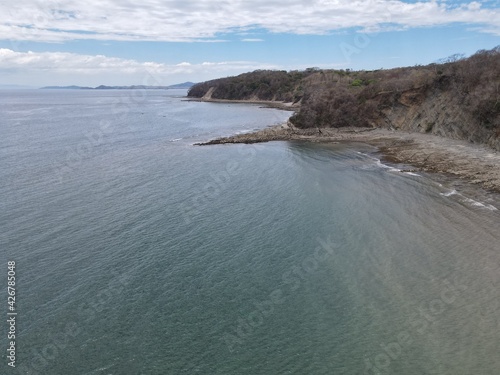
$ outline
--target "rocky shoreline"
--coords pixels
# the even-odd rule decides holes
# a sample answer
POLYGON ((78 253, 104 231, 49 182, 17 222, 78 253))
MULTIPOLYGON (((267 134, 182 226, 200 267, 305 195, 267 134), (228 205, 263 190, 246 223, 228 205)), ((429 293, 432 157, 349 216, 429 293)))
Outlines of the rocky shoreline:
POLYGON ((196 145, 209 145, 237 143, 257 143, 273 141, 342 142, 363 142, 377 147, 387 161, 412 165, 416 170, 442 173, 454 176, 479 186, 489 191, 500 193, 500 153, 486 146, 473 144, 466 141, 447 138, 429 134, 399 131, 378 128, 300 129, 293 127, 290 123, 266 128, 255 132, 220 138, 196 145))
POLYGON ((228 103, 232 104, 237 103, 262 105, 264 107, 280 109, 280 110, 295 111, 301 106, 296 103, 285 102, 275 101, 267 101, 255 99, 243 100, 216 99, 209 97, 196 98, 190 97, 184 101, 204 102, 217 103, 228 103))

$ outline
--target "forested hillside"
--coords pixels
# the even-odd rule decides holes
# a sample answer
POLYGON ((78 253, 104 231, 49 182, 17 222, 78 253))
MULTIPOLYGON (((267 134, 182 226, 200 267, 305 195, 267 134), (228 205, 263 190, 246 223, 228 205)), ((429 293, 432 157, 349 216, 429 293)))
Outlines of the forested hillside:
POLYGON ((249 100, 267 100, 272 101, 295 102, 299 101, 304 95, 305 91, 303 85, 306 78, 318 72, 316 68, 311 68, 304 71, 292 71, 288 72, 284 71, 259 70, 234 77, 221 78, 196 84, 189 91, 188 96, 200 98, 210 93, 210 99, 249 100), (213 88, 212 92, 209 91, 213 88))
POLYGON ((300 103, 300 109, 291 117, 291 122, 299 128, 356 126, 385 127, 431 133, 488 144, 500 150, 500 46, 490 50, 481 50, 467 59, 455 54, 441 63, 419 66, 372 71, 322 70, 312 68, 305 71, 259 71, 205 82, 192 86, 188 96, 208 99, 267 100, 300 103))

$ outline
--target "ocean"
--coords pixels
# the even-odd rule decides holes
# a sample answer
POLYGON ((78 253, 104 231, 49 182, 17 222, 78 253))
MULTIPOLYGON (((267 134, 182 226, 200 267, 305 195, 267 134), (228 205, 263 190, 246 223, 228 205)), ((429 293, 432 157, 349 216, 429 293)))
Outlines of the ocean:
POLYGON ((0 90, 0 267, 2 324, 0 342, 3 351, 0 374, 95 375, 183 374, 258 375, 297 374, 492 375, 500 372, 500 197, 444 176, 405 171, 405 166, 384 163, 374 147, 360 143, 323 144, 296 142, 275 142, 247 145, 193 146, 197 142, 286 122, 291 112, 245 104, 187 102, 185 90, 0 90), (16 262, 15 368, 9 365, 7 281, 8 262, 16 262))

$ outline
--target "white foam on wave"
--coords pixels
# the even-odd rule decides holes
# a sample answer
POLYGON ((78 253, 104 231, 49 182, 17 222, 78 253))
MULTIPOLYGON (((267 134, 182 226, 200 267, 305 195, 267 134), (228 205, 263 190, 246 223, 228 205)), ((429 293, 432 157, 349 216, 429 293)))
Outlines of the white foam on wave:
POLYGON ((482 203, 469 198, 464 198, 464 201, 471 204, 471 205, 479 207, 487 207, 482 203))
POLYGON ((454 189, 448 192, 442 193, 439 194, 447 197, 454 195, 459 193, 454 189))
POLYGON ((379 159, 376 159, 376 165, 384 169, 388 169, 389 172, 401 172, 401 170, 397 168, 392 167, 382 163, 379 159))
MULTIPOLYGON (((365 157, 374 161, 376 166, 380 168, 388 170, 390 172, 396 172, 400 173, 401 172, 408 175, 416 177, 420 177, 422 176, 418 174, 413 172, 405 171, 402 170, 385 164, 381 162, 381 160, 370 155, 357 151, 357 155, 358 154, 365 156, 365 157)), ((365 169, 367 168, 362 168, 365 169)))
POLYGON ((178 139, 173 139, 169 141, 171 142, 176 142, 183 139, 184 138, 176 138, 178 139))
POLYGON ((484 209, 487 209, 491 211, 498 211, 498 208, 490 204, 487 204, 467 197, 453 189, 453 190, 447 192, 441 193, 439 194, 446 197, 454 196, 455 195, 459 196, 461 201, 472 206, 484 209))
POLYGON ((472 205, 473 206, 487 209, 493 211, 497 211, 498 209, 494 206, 490 204, 485 204, 481 202, 473 200, 473 199, 465 197, 463 197, 463 201, 472 205))

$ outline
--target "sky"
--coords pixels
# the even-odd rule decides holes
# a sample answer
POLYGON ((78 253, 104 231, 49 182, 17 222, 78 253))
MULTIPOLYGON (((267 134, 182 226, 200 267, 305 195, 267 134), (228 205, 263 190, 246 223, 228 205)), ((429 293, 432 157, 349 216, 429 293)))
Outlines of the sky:
POLYGON ((456 53, 470 55, 481 49, 490 49, 500 44, 500 0, 477 1, 423 0, 201 0, 63 0, 2 0, 0 7, 0 86, 15 85, 38 87, 49 85, 78 85, 83 86, 144 84, 149 85, 168 85, 188 81, 198 82, 260 69, 298 70, 313 67, 333 69, 376 69, 429 64, 456 53))

